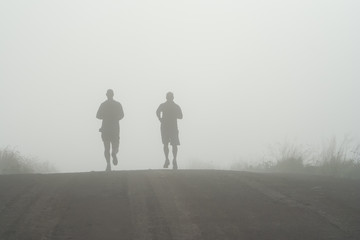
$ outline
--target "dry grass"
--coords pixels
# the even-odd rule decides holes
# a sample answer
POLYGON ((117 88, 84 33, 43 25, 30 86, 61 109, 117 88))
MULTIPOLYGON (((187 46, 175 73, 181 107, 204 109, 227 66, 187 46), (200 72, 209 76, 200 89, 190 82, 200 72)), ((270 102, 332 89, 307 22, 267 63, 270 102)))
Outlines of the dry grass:
POLYGON ((360 178, 360 145, 353 144, 347 137, 339 144, 335 137, 333 138, 323 145, 322 149, 318 150, 309 150, 312 148, 299 145, 286 143, 282 145, 278 145, 276 149, 273 149, 269 157, 254 165, 245 164, 241 162, 235 163, 231 167, 232 170, 240 170, 262 172, 277 172, 300 173, 306 173, 348 178, 360 178))
POLYGON ((1 150, 0 151, 0 174, 15 174, 38 173, 45 173, 56 172, 56 168, 48 162, 41 162, 34 158, 25 157, 21 155, 19 151, 12 149, 6 148, 1 150))

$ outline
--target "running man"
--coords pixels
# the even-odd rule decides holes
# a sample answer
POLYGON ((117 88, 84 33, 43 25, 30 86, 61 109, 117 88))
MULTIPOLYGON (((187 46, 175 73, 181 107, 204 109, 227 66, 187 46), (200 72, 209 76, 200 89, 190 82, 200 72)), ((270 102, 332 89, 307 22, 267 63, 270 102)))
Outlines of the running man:
POLYGON ((169 158, 169 142, 172 146, 173 160, 173 168, 174 170, 178 169, 177 163, 177 159, 178 145, 180 145, 179 137, 178 135, 179 131, 178 130, 177 119, 182 119, 183 117, 182 111, 179 105, 174 102, 174 96, 172 92, 168 92, 166 96, 167 101, 161 104, 157 109, 156 114, 158 118, 161 123, 161 132, 162 142, 164 146, 163 148, 165 156, 165 162, 163 167, 167 169, 170 163, 169 158))
POLYGON ((111 171, 110 154, 110 146, 112 147, 112 151, 111 155, 113 160, 113 164, 117 166, 118 160, 116 155, 117 155, 119 148, 119 134, 120 130, 119 121, 124 118, 124 114, 123 109, 121 104, 113 99, 114 93, 112 89, 108 89, 106 94, 107 100, 101 104, 95 117, 102 120, 102 125, 100 129, 101 135, 104 145, 105 151, 104 153, 107 164, 106 171, 111 171))

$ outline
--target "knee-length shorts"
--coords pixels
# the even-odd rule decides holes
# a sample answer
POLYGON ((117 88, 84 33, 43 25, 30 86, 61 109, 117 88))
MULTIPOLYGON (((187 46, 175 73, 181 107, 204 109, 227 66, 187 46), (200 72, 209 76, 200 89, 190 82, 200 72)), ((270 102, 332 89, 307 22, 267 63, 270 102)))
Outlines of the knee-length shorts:
POLYGON ((179 133, 178 129, 171 129, 161 126, 161 132, 162 142, 165 146, 166 145, 170 143, 170 145, 180 145, 179 137, 179 133))

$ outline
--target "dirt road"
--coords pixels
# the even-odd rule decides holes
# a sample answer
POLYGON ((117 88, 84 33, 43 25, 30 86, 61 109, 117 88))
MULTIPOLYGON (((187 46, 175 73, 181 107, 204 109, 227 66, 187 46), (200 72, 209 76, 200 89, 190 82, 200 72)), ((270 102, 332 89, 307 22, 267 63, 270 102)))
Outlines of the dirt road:
POLYGON ((161 240, 196 239, 203 240, 272 239, 277 240, 302 239, 360 239, 360 181, 300 175, 260 174, 242 172, 195 170, 149 170, 145 171, 123 171, 107 173, 103 172, 57 174, 43 175, 18 175, 0 176, 0 240, 15 239, 43 240, 48 239, 70 239, 103 240, 114 239, 135 240, 152 239, 161 240))

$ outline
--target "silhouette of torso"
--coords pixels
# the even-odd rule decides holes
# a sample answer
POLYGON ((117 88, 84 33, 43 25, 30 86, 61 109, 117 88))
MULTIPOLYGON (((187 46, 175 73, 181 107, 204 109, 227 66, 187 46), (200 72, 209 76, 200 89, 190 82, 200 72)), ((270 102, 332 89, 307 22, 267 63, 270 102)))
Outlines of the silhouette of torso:
POLYGON ((100 130, 103 134, 108 135, 119 135, 119 120, 121 120, 124 116, 122 105, 118 102, 114 100, 107 100, 101 104, 97 113, 97 117, 98 119, 102 119, 102 125, 100 130))
POLYGON ((160 105, 157 111, 158 113, 162 113, 161 122, 162 128, 166 130, 173 131, 177 131, 178 130, 177 119, 181 119, 182 117, 182 112, 181 108, 177 104, 172 101, 168 101, 161 104, 160 105))

